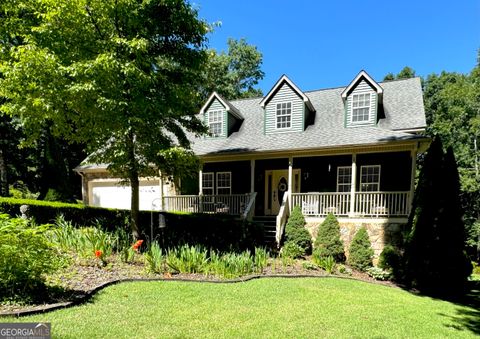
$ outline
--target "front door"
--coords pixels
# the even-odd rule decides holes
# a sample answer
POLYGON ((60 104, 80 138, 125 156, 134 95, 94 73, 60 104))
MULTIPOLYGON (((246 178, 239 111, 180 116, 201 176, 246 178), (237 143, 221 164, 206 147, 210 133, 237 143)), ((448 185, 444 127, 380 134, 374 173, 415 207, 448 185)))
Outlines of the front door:
MULTIPOLYGON (((270 170, 265 172, 265 215, 278 215, 284 196, 289 189, 288 184, 288 170, 270 170)), ((293 169, 293 186, 292 192, 296 193, 300 191, 300 169, 293 169)))

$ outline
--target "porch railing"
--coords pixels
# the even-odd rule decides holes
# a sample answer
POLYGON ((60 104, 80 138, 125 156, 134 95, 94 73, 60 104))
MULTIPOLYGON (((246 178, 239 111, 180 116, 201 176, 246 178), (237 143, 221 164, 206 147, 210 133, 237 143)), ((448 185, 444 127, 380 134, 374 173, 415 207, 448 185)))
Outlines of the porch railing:
POLYGON ((282 203, 280 207, 279 213, 276 218, 276 242, 279 247, 280 245, 281 239, 290 213, 289 196, 289 192, 287 191, 284 195, 282 203))
POLYGON ((233 215, 240 215, 244 213, 251 197, 250 193, 245 194, 219 195, 187 195, 165 196, 164 199, 164 209, 167 211, 175 211, 197 213, 221 213, 233 215))
POLYGON ((356 216, 360 217, 365 216, 372 217, 399 216, 407 216, 410 212, 410 192, 406 191, 400 192, 356 192, 353 209, 353 215, 350 213, 351 201, 351 192, 307 193, 292 193, 292 201, 291 206, 301 206, 303 214, 307 216, 318 216, 323 217, 332 212, 335 216, 356 216))
POLYGON ((338 216, 347 216, 350 209, 350 193, 336 192, 331 193, 292 193, 292 207, 297 206, 301 206, 303 215, 325 216, 330 213, 332 213, 338 216))

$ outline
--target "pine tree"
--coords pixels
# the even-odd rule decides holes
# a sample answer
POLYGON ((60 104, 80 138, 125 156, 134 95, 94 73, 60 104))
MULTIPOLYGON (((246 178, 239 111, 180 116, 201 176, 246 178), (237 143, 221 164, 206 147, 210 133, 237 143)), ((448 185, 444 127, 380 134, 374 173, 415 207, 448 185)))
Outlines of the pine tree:
POLYGON ((354 237, 350 245, 348 263, 352 267, 361 271, 365 271, 367 268, 372 266, 372 258, 374 253, 371 244, 367 231, 365 227, 361 227, 357 232, 354 237))
POLYGON ((292 211, 286 225, 285 232, 285 243, 289 242, 293 242, 304 250, 306 255, 311 253, 311 238, 310 234, 306 228, 304 227, 306 223, 303 215, 301 211, 300 206, 296 206, 292 211))
POLYGON ((336 262, 341 263, 345 262, 345 258, 344 245, 340 237, 340 227, 337 218, 333 214, 329 214, 324 221, 319 227, 317 236, 314 247, 315 247, 314 255, 319 258, 325 258, 332 255, 336 262))

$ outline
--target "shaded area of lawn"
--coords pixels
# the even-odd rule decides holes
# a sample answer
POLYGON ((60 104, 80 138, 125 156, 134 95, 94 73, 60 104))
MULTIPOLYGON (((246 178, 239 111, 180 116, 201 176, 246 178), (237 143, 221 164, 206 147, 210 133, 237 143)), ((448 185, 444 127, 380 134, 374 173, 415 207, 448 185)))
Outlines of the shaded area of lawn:
POLYGON ((471 318, 478 317, 477 311, 471 307, 411 294, 400 289, 351 280, 332 278, 311 278, 293 279, 271 278, 233 284, 218 284, 191 282, 145 282, 125 283, 109 287, 100 293, 90 302, 81 306, 36 316, 21 318, 20 321, 40 321, 51 322, 54 337, 89 337, 93 338, 116 337, 294 337, 453 337, 474 337, 478 329, 471 318))

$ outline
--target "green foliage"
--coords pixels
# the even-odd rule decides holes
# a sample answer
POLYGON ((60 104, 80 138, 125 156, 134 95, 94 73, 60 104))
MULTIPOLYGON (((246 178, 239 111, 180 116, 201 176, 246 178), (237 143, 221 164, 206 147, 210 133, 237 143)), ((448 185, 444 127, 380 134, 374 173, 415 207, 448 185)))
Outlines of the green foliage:
POLYGON ((33 200, 37 199, 38 195, 38 193, 32 193, 25 184, 21 181, 14 183, 14 185, 10 185, 9 189, 10 197, 14 199, 29 199, 33 200))
POLYGON ((380 281, 389 280, 391 277, 391 272, 378 267, 370 267, 366 269, 366 273, 371 277, 377 280, 382 280, 380 281))
POLYGON ((307 270, 317 270, 318 266, 315 264, 309 261, 303 261, 302 263, 302 267, 307 270))
POLYGON ((345 262, 345 257, 344 246, 342 241, 340 237, 340 228, 337 218, 332 214, 328 214, 326 218, 323 223, 319 227, 317 237, 314 246, 314 255, 318 258, 332 256, 337 263, 341 263, 345 262))
POLYGON ((281 250, 281 254, 286 257, 294 259, 302 257, 305 255, 305 250, 296 243, 292 241, 288 241, 286 242, 285 242, 281 250))
POLYGON ((45 236, 49 226, 37 226, 23 219, 13 219, 4 214, 0 216, 0 299, 10 298, 11 299, 27 299, 33 297, 42 289, 44 282, 44 274, 53 272, 61 266, 61 256, 49 242, 45 236))
POLYGON ((166 256, 166 263, 172 272, 177 273, 204 273, 208 263, 208 251, 200 246, 192 246, 184 245, 177 249, 173 249, 169 250, 166 256))
POLYGON ((264 269, 267 265, 269 257, 269 255, 268 251, 264 248, 255 248, 254 260, 254 264, 256 273, 262 273, 264 269))
POLYGON ((371 244, 367 231, 365 227, 361 227, 357 232, 354 237, 350 245, 348 261, 349 265, 354 268, 361 271, 366 271, 367 268, 372 266, 372 258, 374 253, 371 244))
POLYGON ((161 248, 156 241, 149 245, 147 250, 144 254, 145 261, 147 266, 146 268, 148 272, 157 273, 163 273, 166 271, 165 262, 165 258, 163 252, 161 248))
POLYGON ((132 187, 131 226, 138 238, 138 177, 158 174, 159 169, 166 175, 170 174, 161 152, 175 146, 190 147, 186 132, 205 133, 206 128, 195 114, 200 104, 198 90, 202 85, 202 77, 207 61, 205 46, 209 25, 198 18, 198 13, 189 2, 182 0, 164 1, 106 0, 79 1, 21 0, 13 4, 9 2, 2 4, 1 27, 0 35, 8 38, 0 40, 0 96, 6 98, 0 108, 6 114, 19 117, 26 131, 27 143, 33 143, 46 129, 70 142, 83 142, 91 154, 88 161, 109 164, 109 171, 129 181, 132 187), (20 43, 12 44, 17 36, 20 43))
POLYGON ((416 287, 424 292, 436 294, 454 294, 463 292, 467 280, 471 273, 471 265, 465 253, 465 231, 459 197, 459 179, 453 152, 450 147, 444 155, 441 139, 435 138, 432 143, 425 158, 416 192, 408 226, 410 233, 405 254, 405 272, 406 283, 416 287))
POLYGON ((310 234, 306 228, 304 227, 306 223, 303 214, 302 214, 300 206, 295 206, 292 211, 287 222, 285 230, 285 242, 289 242, 295 244, 303 250, 304 254, 311 254, 311 242, 312 240, 310 234))
POLYGON ((352 271, 351 269, 343 264, 338 264, 336 267, 338 273, 343 274, 345 274, 351 276, 353 272, 352 271))
POLYGON ((258 83, 264 77, 264 73, 261 69, 262 59, 262 55, 255 46, 248 44, 245 39, 235 40, 230 38, 227 43, 228 47, 227 53, 224 52, 218 53, 213 50, 208 51, 209 56, 203 84, 203 98, 206 99, 214 90, 230 100, 241 98, 258 97, 262 95, 261 90, 254 88, 258 83))
POLYGON ((246 251, 238 254, 232 252, 221 255, 216 252, 211 253, 210 262, 205 272, 211 273, 217 276, 229 279, 234 278, 252 273, 254 270, 254 260, 249 251, 246 251))
POLYGON ((398 272, 400 268, 402 259, 401 254, 398 249, 393 246, 389 244, 384 247, 379 257, 378 267, 386 270, 390 270, 394 272, 398 272))
POLYGON ((316 257, 315 255, 314 259, 317 265, 327 272, 328 274, 332 274, 333 273, 335 269, 336 263, 332 255, 325 257, 316 257))

